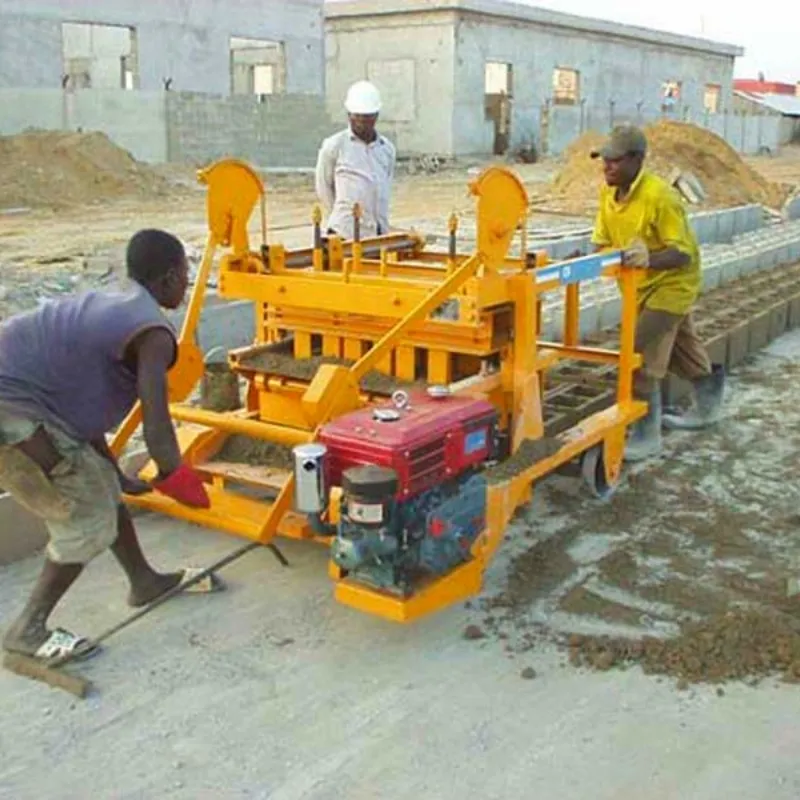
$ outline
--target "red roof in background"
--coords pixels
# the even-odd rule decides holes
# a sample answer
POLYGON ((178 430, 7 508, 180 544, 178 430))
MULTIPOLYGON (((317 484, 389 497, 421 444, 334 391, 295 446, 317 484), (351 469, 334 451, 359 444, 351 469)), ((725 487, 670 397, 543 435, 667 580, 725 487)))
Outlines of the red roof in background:
POLYGON ((740 91, 751 93, 764 94, 770 94, 795 95, 797 91, 796 85, 787 83, 770 81, 763 81, 755 79, 734 79, 734 89, 740 91))

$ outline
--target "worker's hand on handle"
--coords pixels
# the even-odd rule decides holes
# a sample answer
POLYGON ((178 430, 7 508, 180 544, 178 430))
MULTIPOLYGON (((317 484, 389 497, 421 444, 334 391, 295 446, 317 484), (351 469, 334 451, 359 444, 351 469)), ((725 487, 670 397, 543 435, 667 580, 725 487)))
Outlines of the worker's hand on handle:
POLYGON ((156 490, 168 496, 185 505, 200 508, 210 508, 210 501, 203 482, 197 473, 189 465, 181 464, 176 470, 164 477, 157 479, 153 485, 156 490))
POLYGON ((154 488, 149 483, 138 478, 129 476, 121 472, 119 472, 119 480, 121 489, 124 494, 132 496, 140 496, 151 492, 154 488))
POLYGON ((622 251, 622 257, 621 266, 629 268, 647 268, 649 265, 649 252, 644 242, 639 239, 635 239, 627 248, 622 251))

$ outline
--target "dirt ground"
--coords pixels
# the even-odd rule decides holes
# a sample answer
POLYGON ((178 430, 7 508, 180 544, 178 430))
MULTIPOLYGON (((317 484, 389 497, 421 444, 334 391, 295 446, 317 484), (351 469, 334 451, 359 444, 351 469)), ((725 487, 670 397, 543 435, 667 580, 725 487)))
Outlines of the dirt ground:
MULTIPOLYGON (((723 683, 708 684, 597 662, 592 669, 574 666, 568 635, 673 637, 684 618, 707 622, 741 604, 759 614, 776 614, 786 630, 800 621, 800 611, 785 606, 782 588, 798 549, 796 471, 800 414, 792 390, 800 373, 800 331, 776 341, 732 380, 723 425, 709 433, 668 435, 664 458, 629 471, 610 505, 598 504, 573 480, 556 476, 539 485, 533 502, 512 525, 478 599, 404 628, 338 606, 331 597, 323 548, 282 543, 292 567, 281 569, 268 553, 253 555, 227 569, 228 592, 215 596, 179 598, 110 641, 107 650, 82 668, 100 690, 85 702, 6 673, 0 673, 0 797, 22 800, 46 797, 287 798, 504 798, 513 797, 618 798, 792 800, 800 795, 799 687, 784 682, 782 669, 763 670, 758 659, 723 683)), ((123 579, 110 556, 93 562, 53 620, 90 636, 125 615, 123 579)), ((159 566, 207 563, 237 545, 219 534, 150 515, 137 518, 145 548, 159 566)), ((0 572, 0 624, 5 625, 37 572, 35 557, 0 572)), ((730 626, 735 644, 743 633, 769 654, 781 649, 768 630, 746 618, 744 627, 730 626)))
MULTIPOLYGON (((196 183, 194 170, 173 165, 156 169, 168 188, 159 183, 159 193, 149 199, 111 197, 103 202, 52 210, 16 208, 0 209, 0 319, 19 310, 37 305, 38 300, 84 288, 113 285, 124 272, 123 258, 126 240, 140 227, 162 226, 178 234, 186 243, 193 261, 198 262, 206 236, 204 188, 196 183)), ((427 233, 446 234, 446 219, 453 210, 468 218, 474 206, 466 188, 479 166, 462 165, 431 175, 398 174, 392 204, 393 224, 400 228, 414 227, 427 233)), ((270 238, 292 247, 308 246, 311 241, 310 213, 315 201, 312 178, 308 174, 267 175, 270 238)), ((535 228, 586 227, 592 220, 587 216, 570 216, 550 200, 551 183, 562 163, 554 160, 535 164, 513 164, 526 186, 534 209, 531 222, 535 228)), ((772 180, 800 184, 800 148, 787 148, 780 156, 749 159, 749 163, 772 180)), ((252 227, 254 245, 258 242, 258 226, 255 218, 252 227)))
MULTIPOLYGON (((793 391, 800 374, 800 331, 779 340, 733 378, 723 426, 709 433, 669 435, 663 459, 630 470, 610 505, 597 503, 573 480, 555 476, 538 487, 533 503, 514 522, 477 599, 409 627, 396 626, 339 606, 332 599, 324 549, 283 542, 291 567, 283 570, 268 553, 253 554, 225 571, 229 590, 217 596, 178 598, 110 641, 104 654, 80 668, 99 686, 99 694, 83 701, 0 671, 0 798, 247 798, 294 799, 449 798, 490 800, 517 797, 680 800, 793 800, 800 795, 800 689, 793 684, 799 610, 785 598, 786 579, 800 570, 796 479, 800 416, 793 391)), ((184 170, 170 169, 171 197, 62 211, 0 214, 0 317, 49 295, 116 280, 126 237, 145 224, 168 227, 197 249, 205 237, 203 195, 184 170)), ((124 580, 110 556, 92 563, 53 621, 92 636, 126 615, 124 580)), ((145 549, 159 567, 208 563, 239 545, 221 534, 155 516, 137 518, 145 549)), ((399 178, 393 206, 397 226, 433 219, 470 207, 466 167, 430 177, 399 178)), ((290 246, 306 244, 312 193, 308 177, 272 178, 271 225, 290 246)), ((0 628, 17 611, 40 566, 36 557, 0 570, 0 628)), ((750 160, 773 179, 800 183, 800 154, 792 150, 779 158, 750 160)), ((557 164, 519 167, 532 196, 545 191, 557 164)))
MULTIPOLYGON (((124 249, 128 238, 141 227, 157 226, 168 229, 183 239, 194 262, 199 261, 207 233, 205 218, 205 189, 194 182, 192 170, 171 167, 161 170, 169 179, 170 193, 150 200, 113 198, 102 204, 67 208, 55 211, 36 209, 0 213, 0 319, 16 311, 34 306, 40 299, 90 287, 113 285, 124 272, 124 249)), ((473 203, 466 190, 470 175, 467 167, 428 176, 398 176, 393 199, 393 225, 404 229, 413 226, 446 235, 446 220, 451 211, 471 213, 473 203)), ((312 177, 302 174, 267 176, 270 241, 281 241, 289 247, 305 247, 311 244, 311 213, 315 200, 312 177)), ((553 165, 518 165, 531 193, 547 184, 553 165)), ((543 224, 553 220, 562 226, 566 218, 541 215, 536 218, 543 224)), ((260 242, 256 213, 252 224, 253 246, 260 242)))
MULTIPOLYGON (((692 437, 670 438, 670 453, 661 468, 631 469, 622 495, 606 505, 574 508, 567 519, 556 516, 554 536, 548 536, 549 523, 535 533, 522 533, 539 541, 512 560, 507 584, 501 593, 483 601, 485 627, 511 655, 523 651, 541 634, 567 645, 572 664, 602 669, 640 663, 647 673, 669 675, 684 689, 694 682, 723 683, 734 678, 756 683, 766 675, 796 683, 800 677, 800 598, 787 599, 787 579, 800 574, 800 516, 797 512, 798 492, 793 486, 800 445, 790 422, 794 414, 793 388, 800 376, 800 364, 767 356, 740 370, 725 426, 692 437)), ((549 510, 568 508, 578 501, 574 482, 550 481, 542 497, 549 510)))

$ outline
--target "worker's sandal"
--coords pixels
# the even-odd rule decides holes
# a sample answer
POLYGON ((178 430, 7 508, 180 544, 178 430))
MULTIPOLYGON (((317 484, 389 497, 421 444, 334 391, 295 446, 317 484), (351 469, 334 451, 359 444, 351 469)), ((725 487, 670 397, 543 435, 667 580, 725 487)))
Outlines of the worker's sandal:
POLYGON ((662 424, 665 429, 688 430, 699 430, 710 426, 716 423, 721 415, 726 379, 724 367, 719 364, 714 364, 710 374, 693 382, 693 398, 692 406, 684 414, 663 413, 662 424))
POLYGON ((82 660, 92 657, 100 652, 100 647, 87 639, 62 628, 56 628, 50 632, 46 641, 38 648, 33 657, 43 661, 48 661, 69 656, 74 660, 82 660))
POLYGON ((662 412, 662 402, 660 389, 655 389, 646 399, 648 403, 648 410, 647 415, 639 420, 630 427, 630 434, 625 448, 624 461, 634 462, 643 461, 660 453, 662 443, 661 434, 662 412))

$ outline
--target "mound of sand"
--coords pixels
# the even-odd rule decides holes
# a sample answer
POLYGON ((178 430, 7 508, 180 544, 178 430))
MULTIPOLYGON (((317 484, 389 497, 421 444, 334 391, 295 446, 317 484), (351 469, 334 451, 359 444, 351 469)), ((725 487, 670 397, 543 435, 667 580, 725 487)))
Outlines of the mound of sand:
POLYGON ((18 135, 0 138, 0 208, 58 208, 102 202, 111 199, 130 197, 151 197, 168 194, 169 183, 153 169, 136 161, 130 153, 114 144, 105 134, 44 131, 30 131, 18 135))
MULTIPOLYGON (((667 180, 676 169, 692 172, 700 181, 707 195, 706 206, 727 207, 754 202, 778 209, 787 197, 788 187, 770 182, 747 164, 741 157, 724 139, 705 129, 691 124, 671 121, 660 121, 644 128, 650 147, 646 163, 649 169, 667 180)), ((561 209, 580 214, 593 211, 597 206, 598 191, 602 183, 602 165, 589 157, 590 153, 604 141, 605 137, 597 132, 588 132, 572 143, 564 155, 565 165, 553 181, 552 190, 561 209)))

